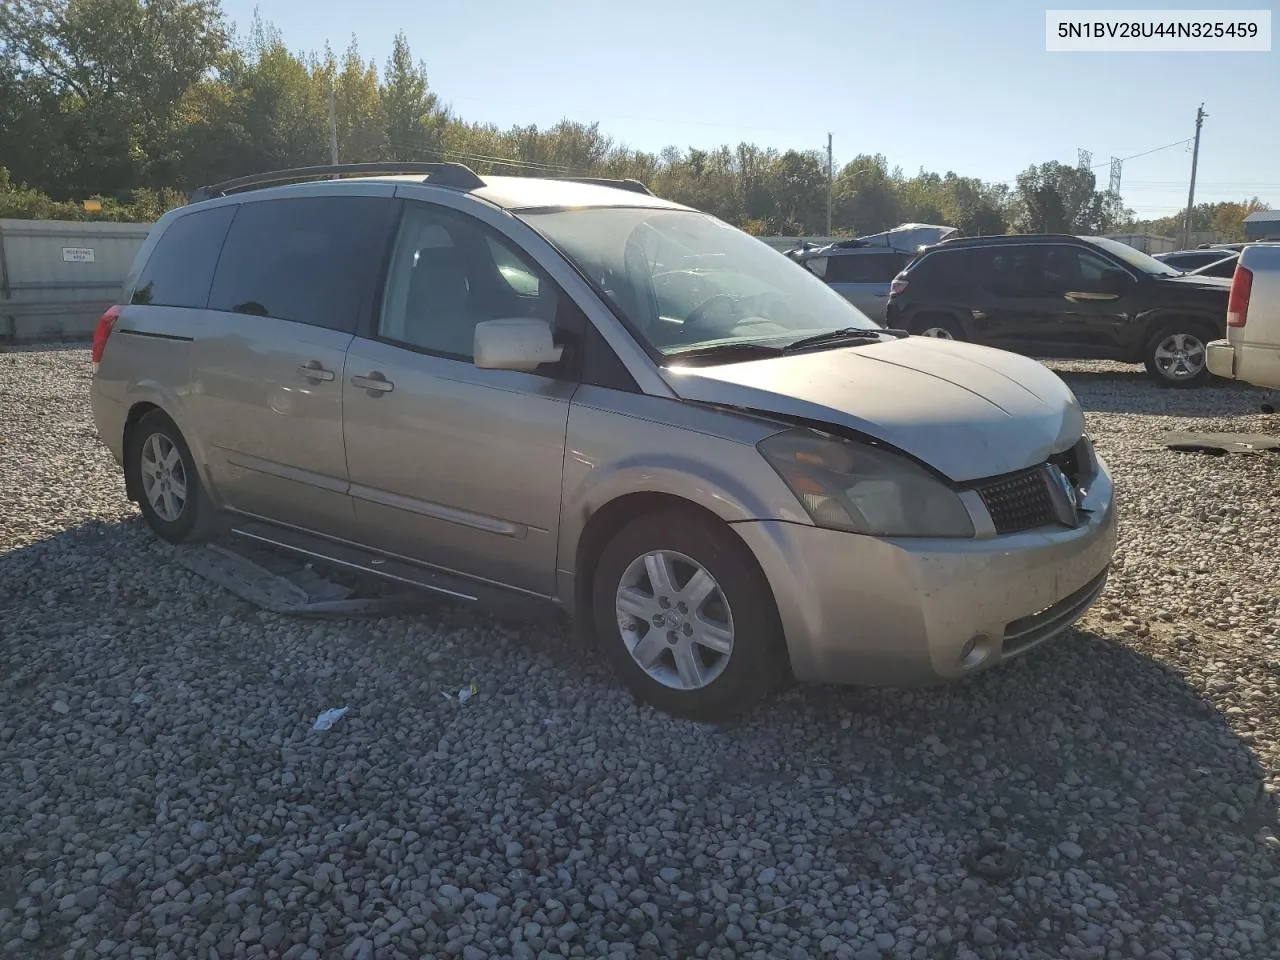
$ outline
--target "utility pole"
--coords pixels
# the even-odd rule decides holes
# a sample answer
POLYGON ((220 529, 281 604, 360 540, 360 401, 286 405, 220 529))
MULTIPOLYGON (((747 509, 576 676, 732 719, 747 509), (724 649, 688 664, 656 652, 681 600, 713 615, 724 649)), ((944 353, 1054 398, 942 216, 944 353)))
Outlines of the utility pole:
POLYGON ((832 133, 828 133, 827 156, 827 197, 826 220, 826 237, 832 236, 832 208, 833 172, 832 133))
POLYGON ((1199 146, 1203 121, 1208 115, 1203 111, 1203 102, 1197 110, 1195 136, 1189 190, 1183 236, 1183 249, 1189 248, 1197 171, 1199 146))
POLYGON ((335 96, 332 81, 330 81, 328 92, 328 118, 330 145, 331 164, 335 165, 339 164, 336 119, 335 96))

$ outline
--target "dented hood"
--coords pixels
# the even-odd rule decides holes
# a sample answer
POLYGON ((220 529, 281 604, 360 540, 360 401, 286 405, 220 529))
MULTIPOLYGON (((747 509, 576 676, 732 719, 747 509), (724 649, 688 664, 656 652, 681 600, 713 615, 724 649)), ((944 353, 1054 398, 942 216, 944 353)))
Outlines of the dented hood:
POLYGON ((1083 415, 1076 398, 1060 378, 1038 362, 1004 351, 934 338, 910 337, 901 339, 715 366, 670 367, 663 370, 673 389, 685 399, 845 427, 899 448, 957 482, 1000 475, 1033 466, 1076 443, 1084 429, 1083 415))
POLYGON ((920 246, 936 244, 957 234, 957 228, 948 226, 914 223, 908 223, 880 233, 862 236, 857 238, 871 245, 884 245, 903 252, 915 252, 920 246))

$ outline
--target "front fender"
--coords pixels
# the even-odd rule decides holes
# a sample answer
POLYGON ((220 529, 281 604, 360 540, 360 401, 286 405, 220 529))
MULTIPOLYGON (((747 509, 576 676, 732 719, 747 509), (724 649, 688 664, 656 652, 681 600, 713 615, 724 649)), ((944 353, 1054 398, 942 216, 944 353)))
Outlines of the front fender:
POLYGON ((756 442, 783 429, 778 424, 697 405, 635 395, 606 397, 600 391, 584 389, 571 408, 563 478, 558 559, 561 583, 570 582, 576 569, 580 541, 593 516, 623 498, 637 495, 664 496, 695 505, 730 523, 764 518, 811 525, 812 521, 786 484, 756 449, 756 442))

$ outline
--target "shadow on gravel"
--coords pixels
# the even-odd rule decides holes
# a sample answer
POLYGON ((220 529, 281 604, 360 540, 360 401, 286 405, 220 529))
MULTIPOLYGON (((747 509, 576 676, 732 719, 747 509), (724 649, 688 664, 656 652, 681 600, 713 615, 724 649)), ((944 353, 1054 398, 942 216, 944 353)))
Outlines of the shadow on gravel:
MULTIPOLYGON (((384 877, 392 864, 416 856, 405 886, 427 875, 479 890, 526 883, 530 896, 579 897, 571 853, 591 837, 619 889, 644 887, 668 921, 654 925, 669 956, 729 934, 719 904, 751 902, 783 942, 799 930, 815 944, 835 931, 860 948, 887 936, 908 957, 917 931, 950 930, 927 955, 957 957, 957 944, 1022 943, 1021 956, 1084 956, 1091 936, 1110 938, 1122 918, 1148 946, 1179 933, 1172 920, 1212 932, 1219 912, 1258 914, 1248 903, 1275 904, 1280 874, 1258 835, 1278 819, 1254 753, 1176 671, 1102 635, 1075 632, 969 681, 921 690, 794 687, 735 722, 714 725, 679 722, 633 702, 598 664, 574 651, 561 627, 517 627, 452 606, 410 617, 320 622, 268 615, 193 577, 137 521, 89 523, 0 559, 0 819, 0 864, 0 931, 18 937, 25 908, 50 955, 73 937, 45 889, 73 891, 90 882, 101 897, 95 934, 120 939, 129 921, 155 937, 154 907, 142 848, 161 844, 174 865, 206 848, 205 830, 216 830, 219 865, 191 858, 196 877, 229 866, 266 884, 276 871, 259 853, 285 851, 307 870, 323 844, 353 876, 384 877), (349 846, 335 823, 378 824, 379 847, 349 846), (310 730, 318 710, 341 704, 352 711, 322 736, 310 730), (442 695, 473 681, 480 693, 466 706, 442 695), (63 866, 59 815, 77 836, 63 866), (426 837, 430 855, 408 852, 407 830, 426 837), (679 897, 669 872, 710 907, 679 897), (96 806, 113 818, 102 830, 86 813, 96 806), (972 860, 986 850, 999 854, 995 867, 972 860), (493 861, 487 850, 517 851, 493 861)), ((649 921, 624 900, 611 923, 631 917, 634 940, 649 921)), ((329 957, 349 943, 336 927, 321 938, 329 957)), ((418 952, 442 955, 445 921, 418 952)), ((220 898, 199 923, 224 923, 220 898)), ((234 947, 238 927, 219 934, 234 947)))

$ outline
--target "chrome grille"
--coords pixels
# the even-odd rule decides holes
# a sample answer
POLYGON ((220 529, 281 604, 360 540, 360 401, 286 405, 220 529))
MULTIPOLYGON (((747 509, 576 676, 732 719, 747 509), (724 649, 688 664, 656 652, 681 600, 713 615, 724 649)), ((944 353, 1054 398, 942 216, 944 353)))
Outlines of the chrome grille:
POLYGON ((1043 468, 1037 468, 978 487, 978 491, 991 517, 997 534, 1014 533, 1050 524, 1056 522, 1055 508, 1043 468))

